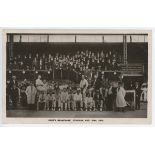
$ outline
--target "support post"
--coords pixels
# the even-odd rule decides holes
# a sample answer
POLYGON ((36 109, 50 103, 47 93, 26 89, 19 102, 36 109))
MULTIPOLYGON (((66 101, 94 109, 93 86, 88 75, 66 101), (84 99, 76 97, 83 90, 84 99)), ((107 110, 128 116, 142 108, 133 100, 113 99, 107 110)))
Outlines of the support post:
POLYGON ((124 65, 127 65, 127 36, 125 35, 123 35, 123 61, 124 65))
POLYGON ((9 50, 9 57, 12 57, 13 59, 13 35, 11 34, 9 35, 10 37, 9 50))

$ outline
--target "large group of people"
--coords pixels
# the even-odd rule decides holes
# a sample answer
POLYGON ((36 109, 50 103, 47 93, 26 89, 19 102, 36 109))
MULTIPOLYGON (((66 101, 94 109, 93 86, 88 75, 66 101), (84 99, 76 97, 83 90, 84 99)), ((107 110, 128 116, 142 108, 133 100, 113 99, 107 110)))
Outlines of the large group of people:
MULTIPOLYGON (((126 96, 126 90, 125 90, 122 82, 118 81, 111 81, 104 78, 104 74, 100 75, 94 75, 94 78, 90 85, 83 74, 79 84, 71 85, 66 84, 62 85, 55 81, 49 82, 41 77, 39 74, 38 77, 35 81, 28 81, 25 79, 22 83, 18 83, 15 76, 12 77, 11 81, 8 82, 7 89, 7 103, 12 105, 13 109, 17 109, 18 104, 33 110, 40 110, 63 111, 71 111, 69 110, 79 111, 125 111, 127 106, 129 107, 132 106, 130 100, 132 98, 127 99, 126 96)), ((136 98, 135 105, 135 109, 140 110, 140 100, 141 96, 147 96, 143 95, 146 91, 144 92, 141 88, 138 82, 132 85, 132 90, 135 90, 136 98)))
MULTIPOLYGON (((58 111, 67 110, 91 110, 95 111, 97 110, 102 111, 104 110, 125 111, 125 107, 130 105, 133 100, 129 94, 126 98, 126 92, 120 77, 114 78, 105 76, 105 71, 113 71, 114 75, 116 75, 116 72, 120 70, 119 64, 122 62, 122 58, 120 54, 114 51, 113 52, 109 51, 92 52, 92 51, 87 50, 85 51, 79 51, 71 53, 61 54, 63 53, 56 53, 52 54, 52 52, 40 54, 36 53, 33 54, 23 55, 18 54, 12 58, 10 57, 8 61, 8 70, 16 70, 23 71, 23 75, 25 75, 25 71, 35 71, 35 76, 29 75, 29 79, 26 78, 24 81, 20 82, 16 80, 16 76, 13 76, 11 71, 11 79, 8 80, 7 87, 7 103, 12 105, 16 110, 18 103, 25 107, 29 107, 30 109, 45 110, 53 110, 51 111, 60 110, 58 111), (38 72, 43 70, 44 71, 48 71, 49 77, 43 76, 38 72), (72 81, 72 84, 60 84, 60 80, 65 80, 72 81), (39 77, 35 79, 37 75, 39 77)), ((147 99, 147 89, 143 88, 143 91, 140 85, 137 81, 135 84, 132 84, 130 90, 135 90, 136 96, 136 101, 135 108, 140 110, 140 101, 142 97, 147 99)))
POLYGON ((16 55, 13 59, 11 57, 9 63, 11 66, 13 63, 13 68, 16 69, 23 69, 27 70, 32 69, 44 70, 51 69, 54 67, 59 68, 67 68, 72 67, 76 69, 81 69, 90 68, 94 67, 95 68, 101 67, 103 71, 104 70, 116 70, 118 66, 116 65, 121 62, 122 62, 122 58, 121 55, 116 52, 106 51, 94 52, 88 50, 84 51, 78 51, 75 53, 62 54, 58 53, 53 54, 47 53, 49 54, 41 54, 41 55, 37 53, 36 54, 32 56, 31 52, 27 55, 19 55, 21 54, 16 55))
POLYGON ((9 58, 8 63, 8 69, 23 70, 62 70, 74 70, 78 72, 82 72, 86 69, 91 69, 95 70, 99 69, 104 70, 120 70, 119 65, 122 61, 122 56, 117 52, 106 51, 94 52, 87 50, 85 51, 79 51, 71 53, 65 54, 58 53, 52 54, 50 52, 47 54, 41 54, 35 53, 37 54, 33 55, 30 53, 27 55, 22 55, 18 54, 12 58, 12 57, 9 58))

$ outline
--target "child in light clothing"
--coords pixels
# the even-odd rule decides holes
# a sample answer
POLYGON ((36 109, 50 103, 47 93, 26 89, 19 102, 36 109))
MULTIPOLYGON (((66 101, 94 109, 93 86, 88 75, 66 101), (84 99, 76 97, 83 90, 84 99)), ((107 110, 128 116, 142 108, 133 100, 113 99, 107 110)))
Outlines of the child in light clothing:
POLYGON ((55 111, 56 105, 56 99, 55 92, 52 92, 52 110, 55 111))
POLYGON ((58 111, 62 110, 61 109, 61 102, 60 98, 61 94, 59 90, 60 89, 56 89, 55 93, 56 103, 58 106, 58 111))
POLYGON ((55 93, 53 92, 49 92, 46 97, 46 102, 45 109, 49 110, 52 109, 50 110, 55 111, 56 105, 56 100, 55 93))
POLYGON ((77 89, 77 93, 74 94, 74 110, 77 110, 77 108, 81 110, 81 112, 83 107, 82 98, 82 94, 80 93, 80 89, 77 89))
POLYGON ((85 108, 86 112, 87 111, 89 107, 89 111, 94 110, 95 110, 95 101, 94 103, 93 97, 91 97, 90 93, 88 93, 84 100, 85 108))
POLYGON ((74 95, 72 90, 70 90, 68 94, 68 110, 74 109, 73 105, 74 103, 74 95))
POLYGON ((62 90, 60 97, 61 102, 60 106, 61 110, 62 111, 65 106, 65 110, 67 110, 68 102, 68 91, 67 93, 66 88, 63 88, 63 92, 62 90))

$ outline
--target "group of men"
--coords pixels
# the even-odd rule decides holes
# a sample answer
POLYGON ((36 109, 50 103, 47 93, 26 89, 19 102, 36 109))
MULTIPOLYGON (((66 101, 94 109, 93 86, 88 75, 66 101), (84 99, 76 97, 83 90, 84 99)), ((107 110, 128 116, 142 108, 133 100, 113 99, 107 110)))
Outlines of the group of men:
MULTIPOLYGON (((45 80, 42 80, 41 75, 39 75, 35 82, 29 82, 25 79, 22 83, 19 84, 16 79, 16 76, 13 76, 11 80, 7 85, 7 90, 6 94, 7 104, 8 107, 11 103, 13 109, 18 109, 17 107, 19 103, 24 107, 28 107, 29 109, 46 110, 53 110, 51 111, 60 110, 82 110, 83 108, 83 96, 82 96, 80 87, 72 89, 72 87, 68 87, 68 85, 64 86, 60 86, 56 83, 55 82, 49 83, 45 80)), ((86 80, 83 80, 86 82, 81 82, 80 86, 83 87, 83 83, 87 85, 85 88, 85 90, 88 86, 88 84, 86 80)), ((91 106, 90 109, 95 108, 91 102, 91 106)), ((86 97, 85 100, 85 106, 87 105, 86 101, 86 97)))
POLYGON ((9 59, 8 68, 12 66, 13 66, 13 69, 30 70, 50 70, 54 68, 58 69, 59 68, 68 69, 73 68, 77 70, 84 70, 87 68, 91 69, 93 68, 97 69, 100 68, 103 70, 117 70, 118 68, 118 63, 121 63, 122 59, 121 55, 116 52, 107 51, 93 52, 87 50, 85 51, 77 51, 76 53, 60 54, 58 53, 54 54, 54 55, 49 52, 48 54, 44 54, 40 55, 37 53, 36 54, 32 56, 31 52, 27 55, 22 56, 19 54, 13 58, 11 58, 9 59))
MULTIPOLYGON (((129 105, 128 104, 125 98, 126 91, 125 90, 122 83, 117 81, 109 81, 105 79, 103 74, 101 77, 95 75, 93 80, 90 86, 87 80, 83 74, 79 85, 74 87, 66 85, 62 86, 54 82, 50 83, 42 79, 41 75, 39 75, 35 82, 27 82, 25 79, 20 86, 19 86, 15 76, 11 80, 7 89, 8 91, 7 95, 8 103, 12 102, 13 106, 16 110, 19 100, 22 106, 27 106, 31 109, 44 110, 60 111, 69 110, 77 110, 84 111, 82 110, 88 111, 86 110, 95 111, 104 111, 102 110, 110 111, 114 110, 115 111, 125 111, 125 107, 129 105)), ((136 93, 136 110, 140 109, 140 96, 141 94, 140 90, 140 86, 137 82, 134 88, 136 93)))
MULTIPOLYGON (((102 75, 102 71, 109 70, 115 71, 120 69, 118 64, 122 61, 120 56, 118 53, 109 51, 107 52, 99 51, 101 52, 92 52, 87 50, 85 51, 77 51, 76 53, 66 54, 61 54, 57 53, 53 55, 49 53, 48 55, 42 54, 43 55, 36 54, 32 57, 31 52, 28 56, 24 55, 25 56, 17 55, 14 59, 10 59, 8 69, 27 70, 46 70, 52 72, 52 76, 49 77, 49 79, 43 80, 40 74, 35 82, 31 82, 35 80, 31 80, 30 84, 26 80, 19 85, 14 75, 7 87, 8 103, 12 102, 12 103, 16 109, 18 101, 24 106, 29 105, 30 109, 34 109, 37 104, 37 109, 54 110, 101 110, 110 110, 123 109, 127 106, 127 102, 125 100, 125 91, 122 84, 118 82, 118 79, 112 81, 104 76, 104 71, 102 75), (64 76, 63 78, 70 81, 73 81, 79 85, 74 88, 72 86, 68 86, 64 88, 60 88, 59 84, 55 84, 58 79, 62 78, 62 72, 64 76), (51 83, 45 81, 50 79, 55 82, 51 83), (88 69, 91 72, 87 72, 88 69), (87 78, 84 76, 87 75, 87 78)), ((136 109, 140 109, 140 87, 137 83, 133 89, 136 91, 136 109)))
POLYGON ((100 70, 101 71, 117 71, 121 69, 120 66, 121 61, 122 63, 122 58, 119 52, 111 51, 106 51, 94 52, 87 50, 85 51, 69 52, 65 54, 58 53, 54 53, 50 52, 41 54, 35 53, 30 53, 27 55, 21 55, 19 54, 15 56, 8 59, 8 77, 12 71, 16 71, 16 75, 21 77, 22 78, 26 78, 30 80, 34 80, 35 76, 35 74, 41 71, 46 73, 47 78, 45 79, 50 80, 68 80, 79 83, 81 79, 81 75, 84 74, 88 77, 88 81, 90 81, 92 77, 93 79, 93 74, 100 70))
POLYGON ((74 88, 67 85, 60 86, 56 84, 48 85, 48 84, 46 85, 42 80, 40 75, 39 75, 37 80, 36 81, 36 89, 38 92, 38 99, 37 101, 38 109, 51 110, 53 111, 58 110, 58 111, 71 110, 87 110, 89 107, 89 110, 96 110, 95 108, 95 104, 93 98, 89 95, 88 94, 86 95, 84 96, 88 87, 88 83, 86 79, 85 79, 83 74, 82 79, 80 83, 80 87, 76 87, 74 88))

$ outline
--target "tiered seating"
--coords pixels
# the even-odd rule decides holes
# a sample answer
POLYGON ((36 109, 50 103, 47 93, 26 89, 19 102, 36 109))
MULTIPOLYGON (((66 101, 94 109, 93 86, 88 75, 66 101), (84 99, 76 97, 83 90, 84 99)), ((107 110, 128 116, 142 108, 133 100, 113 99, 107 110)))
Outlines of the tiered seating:
POLYGON ((122 63, 121 68, 122 73, 127 74, 142 74, 143 72, 143 65, 138 63, 131 63, 133 64, 129 64, 125 65, 123 64, 122 63))
POLYGON ((51 76, 50 77, 51 80, 70 80, 79 82, 80 76, 81 74, 85 74, 85 72, 92 71, 96 73, 98 70, 102 71, 111 72, 120 70, 119 64, 122 60, 122 56, 117 52, 113 51, 100 51, 92 52, 88 50, 85 51, 80 51, 69 53, 64 53, 66 54, 45 52, 45 53, 39 55, 37 51, 34 55, 34 52, 33 55, 29 53, 22 55, 19 53, 12 58, 9 59, 7 65, 8 63, 8 72, 11 73, 13 72, 18 74, 18 76, 23 77, 24 74, 26 79, 27 78, 26 76, 33 78, 35 78, 35 74, 41 73, 41 75, 51 76), (31 74, 30 76, 28 75, 31 74))

